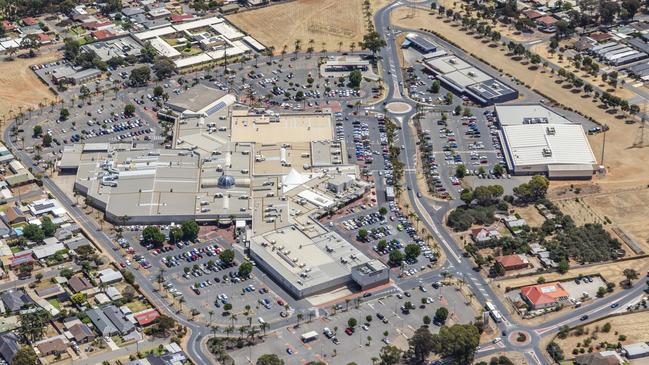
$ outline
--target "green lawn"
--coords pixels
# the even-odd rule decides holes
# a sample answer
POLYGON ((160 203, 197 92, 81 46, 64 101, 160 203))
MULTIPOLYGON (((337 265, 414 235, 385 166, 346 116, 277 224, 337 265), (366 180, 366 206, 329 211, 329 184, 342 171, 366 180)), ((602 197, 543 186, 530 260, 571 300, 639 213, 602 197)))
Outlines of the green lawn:
POLYGON ((17 246, 11 246, 11 252, 15 254, 16 253, 20 252, 22 250, 21 247, 17 246))
POLYGON ((48 302, 49 303, 53 306, 58 310, 60 310, 60 307, 61 305, 58 299, 54 298, 55 299, 49 299, 48 302))

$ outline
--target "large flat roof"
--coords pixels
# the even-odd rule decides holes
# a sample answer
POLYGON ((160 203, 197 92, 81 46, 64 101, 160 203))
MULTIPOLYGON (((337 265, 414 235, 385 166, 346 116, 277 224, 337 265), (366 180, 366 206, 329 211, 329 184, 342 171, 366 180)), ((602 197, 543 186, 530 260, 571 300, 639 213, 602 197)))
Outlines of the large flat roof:
POLYGON ((284 114, 274 117, 267 115, 254 115, 249 114, 241 115, 233 115, 231 124, 232 134, 232 142, 244 141, 262 143, 278 143, 309 142, 321 140, 332 140, 333 134, 331 114, 327 113, 301 113, 299 114, 284 114))
POLYGON ((540 104, 511 104, 507 105, 496 105, 495 108, 500 124, 504 126, 507 125, 532 124, 572 124, 572 122, 564 117, 544 106, 540 104))
POLYGON ((351 275, 352 267, 372 261, 336 232, 331 231, 311 238, 301 230, 293 226, 289 226, 281 229, 275 230, 251 238, 250 245, 251 250, 293 286, 299 290, 304 290, 351 275))
POLYGON ((223 91, 200 83, 195 86, 185 91, 178 95, 173 96, 166 102, 167 106, 179 111, 199 112, 200 111, 221 98, 227 94, 223 91))
POLYGON ((533 165, 550 165, 554 164, 571 165, 595 165, 596 161, 582 126, 577 124, 534 124, 524 125, 507 125, 502 127, 506 145, 514 166, 533 165))

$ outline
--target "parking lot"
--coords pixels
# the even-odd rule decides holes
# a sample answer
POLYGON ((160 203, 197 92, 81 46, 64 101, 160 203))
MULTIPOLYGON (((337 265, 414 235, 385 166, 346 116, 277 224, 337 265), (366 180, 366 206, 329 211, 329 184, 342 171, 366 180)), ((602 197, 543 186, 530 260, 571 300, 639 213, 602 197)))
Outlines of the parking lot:
POLYGON ((420 247, 420 255, 416 259, 405 260, 399 268, 398 274, 405 277, 415 275, 435 263, 437 259, 435 254, 428 246, 424 239, 418 235, 417 228, 413 226, 401 212, 394 202, 389 202, 386 207, 388 212, 385 216, 380 214, 378 207, 370 208, 363 205, 357 207, 353 213, 334 221, 334 228, 344 237, 354 243, 357 247, 371 256, 378 258, 386 264, 389 259, 389 253, 394 250, 399 250, 403 252, 406 245, 413 243, 420 247), (360 229, 368 233, 364 239, 359 236, 360 229))
MULTIPOLYGON (((278 294, 264 282, 269 279, 260 271, 254 270, 250 278, 238 276, 238 267, 240 260, 236 258, 233 263, 226 263, 219 256, 222 251, 231 247, 227 242, 218 238, 200 239, 196 242, 181 241, 175 244, 166 244, 159 248, 146 248, 139 243, 139 228, 125 232, 125 238, 118 241, 125 251, 124 261, 120 265, 138 265, 143 268, 152 268, 144 273, 152 282, 157 283, 159 273, 163 273, 164 282, 161 288, 177 301, 183 298, 185 308, 196 310, 206 319, 210 310, 217 314, 213 318, 214 322, 232 324, 231 314, 240 314, 233 324, 248 324, 246 317, 261 318, 266 322, 290 315, 290 310, 285 307, 288 303, 283 293, 278 294), (233 310, 225 311, 224 306, 229 303, 233 310), (230 312, 227 316, 220 314, 230 312), (265 280, 260 280, 259 276, 265 280)), ((162 231, 166 233, 169 227, 162 226, 162 231)))
MULTIPOLYGON (((378 354, 381 347, 387 344, 394 344, 401 347, 407 347, 407 340, 423 323, 423 316, 433 317, 437 308, 446 307, 450 314, 447 323, 467 323, 474 319, 474 314, 469 310, 460 294, 452 287, 441 287, 435 288, 429 284, 425 284, 419 288, 362 303, 359 307, 350 303, 348 311, 343 303, 335 314, 320 310, 310 322, 307 316, 299 327, 284 327, 270 334, 265 342, 252 348, 244 348, 230 353, 236 363, 247 363, 250 357, 254 360, 261 355, 267 353, 277 354, 288 364, 302 364, 309 361, 322 360, 332 364, 344 364, 354 361, 361 365, 367 362, 367 353, 378 354), (314 330, 318 335, 311 341, 303 342, 301 336, 314 330), (352 329, 349 325, 349 318, 354 318, 358 324, 352 329), (407 301, 415 308, 404 311, 407 301)), ((430 329, 434 333, 439 330, 439 326, 431 324, 430 329)))

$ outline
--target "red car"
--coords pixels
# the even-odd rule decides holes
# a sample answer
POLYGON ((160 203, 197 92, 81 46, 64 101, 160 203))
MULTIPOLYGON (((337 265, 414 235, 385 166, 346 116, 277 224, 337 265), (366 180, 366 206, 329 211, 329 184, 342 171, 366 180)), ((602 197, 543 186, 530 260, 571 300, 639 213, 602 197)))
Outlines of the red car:
POLYGON ((277 303, 278 305, 283 306, 284 304, 283 300, 279 299, 278 298, 277 303))
POLYGON ((351 336, 354 332, 354 329, 350 327, 349 327, 345 329, 345 333, 351 336))

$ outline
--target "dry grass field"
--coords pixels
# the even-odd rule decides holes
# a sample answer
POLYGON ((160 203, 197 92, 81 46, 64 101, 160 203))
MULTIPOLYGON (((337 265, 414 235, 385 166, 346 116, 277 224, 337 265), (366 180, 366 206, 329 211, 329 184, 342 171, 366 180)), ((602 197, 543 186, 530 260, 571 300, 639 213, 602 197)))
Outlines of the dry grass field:
POLYGON ((582 347, 585 339, 596 337, 591 343, 593 347, 602 342, 629 344, 649 340, 649 312, 641 312, 639 313, 629 314, 607 318, 585 326, 584 330, 589 332, 581 336, 576 336, 572 334, 564 339, 555 338, 555 341, 560 345, 567 357, 573 356, 572 351, 580 341, 582 347), (601 329, 607 322, 612 326, 610 332, 602 332, 601 329), (625 335, 627 340, 621 341, 617 340, 619 335, 625 335), (595 331, 596 327, 599 327, 600 331, 595 331))
MULTIPOLYGON (((367 26, 363 11, 363 0, 297 0, 282 4, 270 6, 256 10, 242 12, 226 17, 235 25, 251 35, 267 47, 273 46, 276 54, 280 54, 285 45, 288 53, 294 51, 296 41, 300 39, 302 52, 312 45, 316 52, 322 50, 324 43, 324 48, 330 51, 349 50, 351 44, 355 43, 356 50, 361 49, 358 45, 367 30, 367 26), (311 45, 310 40, 314 41, 311 45)), ((387 3, 387 0, 371 0, 371 10, 375 11, 387 3)))
POLYGON ((39 103, 48 104, 50 100, 54 100, 54 95, 37 77, 29 67, 34 64, 43 63, 55 60, 61 57, 60 53, 56 52, 47 51, 43 49, 40 55, 34 58, 20 58, 16 57, 13 61, 6 61, 4 58, 0 59, 0 94, 0 116, 6 116, 11 112, 14 114, 18 112, 21 106, 25 112, 28 107, 38 108, 39 103))
POLYGON ((477 358, 474 360, 474 364, 483 361, 489 363, 490 359, 494 357, 506 356, 508 358, 516 365, 528 365, 527 359, 525 357, 521 352, 515 352, 511 351, 509 352, 501 352, 495 353, 491 355, 477 358))

